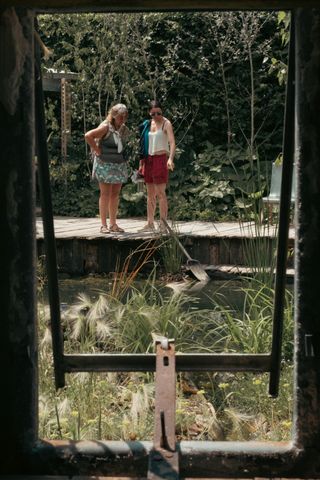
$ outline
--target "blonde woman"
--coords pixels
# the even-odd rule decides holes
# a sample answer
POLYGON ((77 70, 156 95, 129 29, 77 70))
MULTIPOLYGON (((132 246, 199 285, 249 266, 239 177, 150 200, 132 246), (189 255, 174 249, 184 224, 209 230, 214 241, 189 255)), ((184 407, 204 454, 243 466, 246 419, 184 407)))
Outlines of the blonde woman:
POLYGON ((128 116, 128 112, 127 107, 120 103, 115 105, 110 109, 106 118, 98 127, 89 131, 85 135, 85 139, 91 148, 94 155, 94 159, 92 177, 98 181, 100 190, 99 205, 99 211, 101 223, 100 232, 106 234, 110 232, 116 232, 121 233, 125 231, 117 225, 117 216, 119 201, 119 195, 121 190, 122 184, 126 182, 128 177, 128 171, 126 162, 123 153, 123 143, 128 134, 128 130, 125 124, 128 116), (109 214, 109 227, 106 221, 109 214))

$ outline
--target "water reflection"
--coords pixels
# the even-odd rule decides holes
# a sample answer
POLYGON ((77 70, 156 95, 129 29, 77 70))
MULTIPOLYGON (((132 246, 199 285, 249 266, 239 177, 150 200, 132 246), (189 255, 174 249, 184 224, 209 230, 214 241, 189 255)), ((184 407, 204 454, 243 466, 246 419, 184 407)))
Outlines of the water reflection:
MULTIPOLYGON (((190 298, 190 303, 186 302, 185 307, 188 308, 196 305, 200 309, 211 309, 214 301, 218 301, 231 308, 236 311, 242 311, 245 295, 244 288, 248 285, 247 279, 240 279, 238 280, 212 280, 208 282, 200 282, 189 279, 185 279, 180 281, 166 283, 158 281, 154 284, 165 298, 169 296, 173 293, 177 294, 182 293, 190 298)), ((59 281, 59 286, 61 309, 65 310, 70 306, 78 302, 79 295, 86 294, 92 302, 98 300, 99 296, 103 294, 110 294, 114 280, 106 277, 92 276, 87 277, 81 277, 65 279, 61 278, 59 281)), ((143 290, 147 280, 141 280, 134 281, 133 287, 139 290, 143 290)), ((290 280, 286 287, 288 291, 293 292, 293 284, 290 280)), ((47 291, 43 291, 44 302, 48 303, 47 291)))
MULTIPOLYGON (((212 300, 217 294, 220 298, 224 297, 226 302, 231 306, 237 310, 242 308, 244 295, 242 289, 244 281, 238 280, 227 281, 223 280, 214 280, 207 282, 201 282, 185 279, 186 280, 166 283, 162 282, 156 282, 156 286, 165 298, 173 293, 182 293, 191 297, 193 306, 196 302, 198 308, 211 308, 212 304, 212 300)), ((62 310, 64 310, 69 306, 77 302, 79 294, 86 294, 92 302, 98 299, 101 294, 107 294, 111 292, 113 280, 105 277, 91 276, 86 277, 82 277, 59 280, 60 301, 62 310)), ((146 282, 145 280, 138 280, 134 282, 133 287, 142 290, 146 282)), ((47 292, 44 290, 44 302, 48 302, 47 292)))

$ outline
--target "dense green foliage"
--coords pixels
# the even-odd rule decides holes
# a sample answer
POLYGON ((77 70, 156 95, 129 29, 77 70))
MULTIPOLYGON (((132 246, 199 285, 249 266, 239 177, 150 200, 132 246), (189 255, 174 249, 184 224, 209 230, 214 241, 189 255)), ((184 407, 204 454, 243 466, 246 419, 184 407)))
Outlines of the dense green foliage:
MULTIPOLYGON (((50 68, 79 73, 79 79, 72 82, 72 138, 68 151, 68 161, 62 161, 60 150, 60 99, 57 93, 46 93, 47 124, 55 214, 88 216, 97 214, 97 189, 90 180, 90 156, 83 137, 84 131, 94 127, 102 120, 111 105, 120 101, 128 105, 130 114, 128 124, 131 130, 131 138, 126 152, 131 167, 136 169, 138 162, 137 125, 146 117, 148 101, 156 97, 163 102, 165 114, 173 123, 177 141, 176 169, 170 176, 169 194, 170 216, 177 219, 220 219, 235 216, 240 208, 248 212, 248 207, 257 202, 265 192, 271 163, 281 151, 286 64, 288 19, 283 13, 247 12, 189 13, 43 15, 39 17, 40 35, 52 54, 43 64, 44 71, 50 68)), ((145 215, 145 198, 130 181, 124 186, 121 201, 121 216, 145 215)))

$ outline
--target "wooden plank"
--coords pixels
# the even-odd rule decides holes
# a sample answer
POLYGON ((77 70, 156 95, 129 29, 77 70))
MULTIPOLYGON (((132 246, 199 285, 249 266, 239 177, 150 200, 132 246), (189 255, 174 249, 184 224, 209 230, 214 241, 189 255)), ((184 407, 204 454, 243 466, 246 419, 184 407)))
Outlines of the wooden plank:
POLYGON ((97 258, 98 264, 98 273, 108 272, 112 270, 110 267, 112 264, 114 272, 116 265, 116 253, 112 244, 109 240, 105 241, 99 241, 98 244, 97 258))
MULTIPOLYGON (((214 276, 215 273, 222 273, 240 275, 250 275, 257 271, 257 269, 252 269, 251 267, 240 265, 236 265, 228 264, 224 265, 220 264, 214 265, 203 265, 209 275, 211 271, 211 275, 214 276)), ((293 278, 295 274, 295 270, 292 268, 287 268, 286 273, 287 278, 293 278)))
POLYGON ((216 240, 211 241, 209 248, 209 262, 210 264, 215 266, 216 265, 219 263, 220 253, 220 245, 219 241, 215 239, 216 240))
POLYGON ((57 257, 58 271, 60 272, 67 273, 71 272, 76 273, 73 269, 73 243, 72 239, 67 239, 64 241, 60 240, 56 242, 57 253, 57 257))
MULTIPOLYGON (((208 222, 192 221, 190 222, 177 222, 178 233, 182 235, 187 235, 196 238, 252 238, 257 234, 260 238, 264 237, 271 238, 277 236, 277 227, 265 225, 260 228, 250 223, 241 225, 237 222, 225 222, 217 223, 208 222)), ((100 221, 96 218, 80 218, 56 217, 54 221, 55 238, 103 238, 107 235, 99 233, 100 221)), ((125 234, 108 234, 108 237, 120 240, 125 239, 142 239, 153 238, 155 234, 149 233, 142 233, 138 231, 145 225, 145 219, 119 219, 119 225, 125 229, 125 234)), ((37 217, 36 221, 37 233, 37 238, 43 238, 43 229, 41 217, 37 217)), ((295 228, 291 225, 289 233, 289 238, 293 240, 295 235, 295 228)))
POLYGON ((229 264, 230 264, 230 240, 224 237, 220 243, 220 262, 218 263, 229 264))
MULTIPOLYGON (((82 251, 82 258, 83 272, 84 274, 95 273, 100 273, 99 271, 98 254, 98 247, 95 243, 91 242, 92 243, 86 243, 84 244, 84 248, 79 251, 82 251)), ((78 262, 80 265, 80 255, 78 258, 78 262)))
MULTIPOLYGON (((119 234, 99 234, 99 218, 79 218, 57 217, 54 221, 57 251, 57 264, 60 272, 80 275, 92 273, 102 273, 114 271, 121 268, 129 254, 138 248, 140 249, 149 242, 158 238, 159 234, 148 233, 142 233, 138 231, 145 223, 145 219, 120 219, 119 224, 125 229, 125 233, 119 234)), ((246 265, 248 261, 245 257, 245 244, 256 239, 252 236, 256 233, 256 228, 251 224, 240 226, 238 222, 224 222, 218 223, 194 221, 195 222, 176 222, 175 228, 179 228, 179 236, 182 237, 188 251, 192 257, 207 265, 229 264, 234 265, 246 265)), ((276 241, 274 228, 264 227, 256 240, 271 248, 271 244, 276 241)), ((38 255, 43 254, 43 231, 41 218, 37 218, 38 255)), ((290 248, 294 250, 294 228, 292 228, 289 242, 290 248)), ((137 256, 133 256, 128 270, 134 269, 137 261, 137 256)), ((288 262, 288 267, 293 267, 293 257, 292 254, 288 262)), ((148 267, 144 266, 143 271, 148 267)))
POLYGON ((244 263, 243 244, 242 239, 235 238, 237 239, 232 239, 232 241, 230 241, 230 260, 237 265, 241 265, 244 263))
POLYGON ((205 240, 195 239, 192 251, 193 252, 192 257, 202 263, 204 263, 208 264, 210 261, 210 240, 211 239, 207 238, 205 240))

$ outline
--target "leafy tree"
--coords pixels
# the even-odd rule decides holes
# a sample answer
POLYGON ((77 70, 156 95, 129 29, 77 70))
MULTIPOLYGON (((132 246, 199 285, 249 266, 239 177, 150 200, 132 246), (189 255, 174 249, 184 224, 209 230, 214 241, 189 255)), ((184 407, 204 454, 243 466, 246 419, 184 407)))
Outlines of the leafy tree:
MULTIPOLYGON (((284 91, 274 59, 285 64, 288 47, 284 41, 284 19, 274 12, 175 12, 161 13, 74 14, 39 16, 40 33, 44 42, 53 52, 43 68, 78 72, 79 78, 72 82, 72 138, 67 165, 61 168, 60 151, 60 98, 56 95, 46 94, 48 142, 50 153, 55 214, 91 215, 96 211, 97 192, 90 182, 91 167, 88 149, 84 141, 83 132, 94 127, 103 119, 111 104, 122 101, 128 105, 130 114, 128 124, 132 132, 127 151, 128 160, 132 168, 137 167, 137 126, 146 115, 148 101, 156 97, 162 101, 166 116, 172 120, 177 140, 176 170, 170 177, 169 204, 175 206, 173 214, 178 218, 227 218, 236 214, 237 206, 246 197, 250 204, 252 196, 263 195, 268 167, 281 150, 284 91), (79 201, 80 195, 87 200, 82 205, 79 201)), ((121 215, 140 215, 145 213, 145 199, 130 182, 124 187, 121 205, 121 215)))

